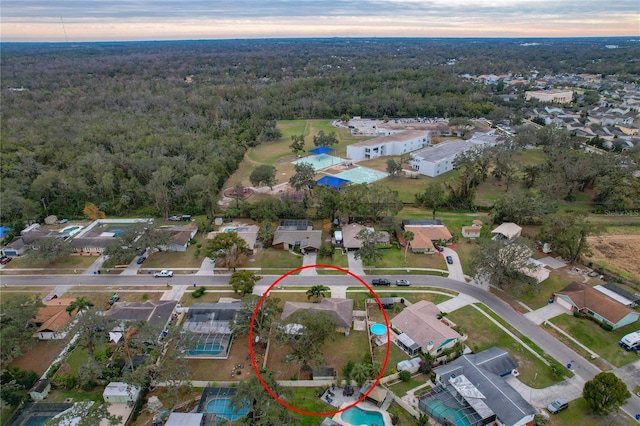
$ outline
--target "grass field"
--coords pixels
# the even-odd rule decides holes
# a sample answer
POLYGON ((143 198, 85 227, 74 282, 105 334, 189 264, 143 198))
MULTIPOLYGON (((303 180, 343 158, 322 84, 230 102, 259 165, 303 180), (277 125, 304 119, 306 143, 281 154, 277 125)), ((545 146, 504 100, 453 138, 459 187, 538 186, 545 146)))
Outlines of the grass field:
POLYGON ((395 268, 409 266, 416 268, 426 268, 447 270, 444 258, 440 255, 416 254, 409 251, 406 254, 406 262, 405 259, 405 250, 394 248, 382 249, 383 258, 376 263, 375 267, 383 269, 386 268, 395 268))
MULTIPOLYGON (((401 381, 389 387, 397 396, 401 397, 405 395, 408 391, 412 389, 425 384, 430 378, 425 374, 417 374, 419 375, 412 376, 410 380, 406 382, 401 381)), ((425 391, 425 388, 421 389, 425 391)))
POLYGON ((538 309, 547 305, 548 301, 552 294, 561 290, 569 284, 570 284, 571 280, 567 279, 563 274, 557 271, 550 271, 549 278, 537 285, 537 291, 533 290, 517 296, 518 299, 532 309, 538 309))
MULTIPOLYGON (((332 412, 337 409, 317 397, 318 388, 288 388, 288 395, 285 402, 298 409, 305 411, 318 413, 327 412, 332 412)), ((296 425, 305 426, 317 426, 322 418, 317 416, 304 415, 299 413, 295 413, 296 425)))
POLYGON ((612 331, 607 331, 603 329, 597 324, 587 319, 576 318, 571 315, 561 315, 552 319, 551 322, 567 332, 577 340, 608 361, 618 367, 640 359, 639 355, 632 352, 628 352, 618 346, 618 341, 625 335, 639 329, 638 323, 631 324, 612 331))
POLYGON ((576 425, 585 426, 600 426, 604 425, 611 426, 629 426, 637 424, 635 421, 621 411, 604 416, 597 416, 590 413, 590 409, 583 397, 570 402, 568 409, 557 414, 550 415, 550 426, 572 426, 576 425))
POLYGON ((466 306, 450 313, 447 317, 460 326, 469 337, 467 343, 476 353, 494 346, 504 349, 516 360, 520 373, 519 380, 534 388, 544 388, 559 382, 560 378, 554 377, 551 368, 546 365, 476 309, 472 306, 466 306))
POLYGON ((271 268, 294 269, 302 266, 302 256, 296 256, 285 250, 279 250, 271 248, 267 249, 258 250, 254 255, 250 256, 246 264, 247 267, 256 268, 271 268))

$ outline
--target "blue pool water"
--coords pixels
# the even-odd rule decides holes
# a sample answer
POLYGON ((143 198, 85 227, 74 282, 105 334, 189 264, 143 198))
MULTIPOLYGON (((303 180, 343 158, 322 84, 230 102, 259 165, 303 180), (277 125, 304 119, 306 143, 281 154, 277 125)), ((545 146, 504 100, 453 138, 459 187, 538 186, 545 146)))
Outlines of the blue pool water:
POLYGON ((25 426, 44 426, 48 420, 49 420, 54 417, 50 416, 31 416, 24 425, 25 426))
POLYGON ((385 178, 388 176, 386 173, 382 172, 372 169, 364 167, 357 167, 337 174, 334 176, 336 177, 347 180, 357 184, 367 183, 371 183, 385 178))
POLYGON ((70 233, 80 228, 80 226, 73 226, 65 228, 59 232, 63 233, 70 233))
POLYGON ((377 323, 372 325, 371 325, 370 329, 373 334, 381 336, 382 335, 386 335, 387 333, 387 328, 386 326, 382 324, 377 323))
POLYGON ((380 426, 385 426, 384 419, 381 413, 367 410, 363 410, 356 406, 347 410, 342 413, 342 419, 348 422, 352 425, 357 426, 371 426, 375 425, 380 426))
POLYGON ((446 406, 439 400, 433 400, 428 402, 428 412, 435 417, 442 419, 446 419, 451 422, 453 422, 457 426, 469 426, 470 424, 469 420, 466 418, 462 412, 446 406))
POLYGON ((316 171, 340 164, 345 163, 343 162, 347 161, 341 158, 325 154, 318 155, 311 156, 298 160, 294 161, 293 164, 306 163, 310 164, 316 171))
POLYGON ((206 409, 207 413, 212 413, 231 421, 234 421, 248 413, 248 408, 243 408, 235 412, 231 406, 230 402, 230 398, 218 398, 210 400, 207 404, 206 409))
POLYGON ((211 344, 201 344, 197 345, 195 349, 187 350, 187 354, 191 356, 198 355, 217 355, 223 352, 225 348, 222 345, 215 343, 211 344))

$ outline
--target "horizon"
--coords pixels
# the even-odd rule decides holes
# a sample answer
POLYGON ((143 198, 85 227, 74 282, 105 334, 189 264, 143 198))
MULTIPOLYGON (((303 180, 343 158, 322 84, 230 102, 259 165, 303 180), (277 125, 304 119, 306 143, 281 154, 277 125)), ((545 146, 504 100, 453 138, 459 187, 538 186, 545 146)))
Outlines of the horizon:
POLYGON ((196 0, 186 3, 164 0, 117 0, 107 3, 101 0, 67 0, 63 2, 50 0, 4 0, 0 20, 0 34, 3 42, 91 42, 160 41, 315 38, 559 38, 640 37, 638 22, 640 15, 636 0, 621 0, 612 4, 591 0, 557 2, 550 0, 531 2, 504 0, 483 1, 479 0, 363 0, 356 2, 345 0, 322 0, 306 1, 274 0, 268 3, 261 0, 241 0, 225 3, 196 0))

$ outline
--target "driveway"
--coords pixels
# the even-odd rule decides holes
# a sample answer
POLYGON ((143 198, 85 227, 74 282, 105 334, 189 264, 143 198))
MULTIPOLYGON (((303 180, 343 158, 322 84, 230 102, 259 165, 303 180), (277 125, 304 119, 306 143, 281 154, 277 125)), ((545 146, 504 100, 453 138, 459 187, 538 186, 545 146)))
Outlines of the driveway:
POLYGON ((348 261, 348 270, 354 274, 359 276, 362 277, 365 275, 364 273, 362 261, 361 259, 356 259, 354 253, 356 252, 352 251, 348 251, 347 253, 348 261))
POLYGON ((456 252, 452 249, 444 247, 442 254, 445 258, 445 261, 447 256, 451 256, 453 260, 453 264, 446 263, 449 273, 449 278, 457 281, 466 282, 460 261, 459 257, 456 252))

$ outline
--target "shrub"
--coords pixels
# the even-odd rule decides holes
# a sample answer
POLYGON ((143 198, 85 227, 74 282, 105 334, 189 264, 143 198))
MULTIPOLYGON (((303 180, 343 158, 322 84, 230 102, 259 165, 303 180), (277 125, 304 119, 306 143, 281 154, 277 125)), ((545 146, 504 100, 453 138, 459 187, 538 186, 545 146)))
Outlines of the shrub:
POLYGON ((399 373, 399 379, 404 382, 407 382, 411 380, 411 375, 408 371, 404 370, 399 373))
POLYGON ((573 314, 573 316, 577 318, 581 318, 582 316, 582 314, 578 311, 574 311, 573 314))
POLYGON ((323 242, 319 250, 319 256, 329 258, 333 256, 335 252, 335 249, 331 243, 327 241, 323 242))
POLYGON ((143 293, 142 298, 142 300, 146 300, 145 301, 149 299, 149 297, 148 293, 143 293))
POLYGON ((204 286, 200 286, 202 287, 199 287, 191 293, 193 298, 200 298, 206 292, 206 288, 204 286))
POLYGON ((605 323, 601 323, 601 328, 602 328, 606 331, 611 331, 613 330, 613 326, 611 324, 605 323))

